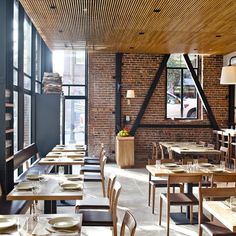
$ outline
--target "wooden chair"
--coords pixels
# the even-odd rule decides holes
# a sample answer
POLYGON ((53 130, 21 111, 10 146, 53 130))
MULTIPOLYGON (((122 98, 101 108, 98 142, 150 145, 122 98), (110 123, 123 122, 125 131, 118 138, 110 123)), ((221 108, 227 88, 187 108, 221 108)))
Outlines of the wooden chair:
POLYGON ((182 192, 178 193, 170 193, 170 188, 172 184, 187 183, 198 183, 198 186, 200 189, 202 180, 202 175, 195 175, 197 174, 191 175, 187 174, 183 173, 184 174, 173 174, 168 176, 168 178, 167 193, 162 193, 160 196, 160 206, 159 221, 159 225, 161 225, 162 217, 162 205, 163 201, 165 201, 167 205, 167 236, 169 236, 170 213, 170 206, 174 205, 175 206, 190 206, 190 223, 192 223, 193 217, 193 207, 194 205, 198 205, 198 199, 191 193, 186 193, 182 192))
MULTIPOLYGON (((154 214, 155 204, 155 196, 156 188, 167 188, 167 179, 160 178, 156 179, 152 179, 152 176, 150 172, 149 173, 149 181, 148 198, 148 206, 150 206, 151 194, 152 192, 152 214, 154 214)), ((162 159, 161 161, 160 159, 160 164, 167 163, 173 163, 176 161, 172 159, 162 159)), ((172 184, 171 187, 173 187, 173 192, 175 192, 175 187, 180 187, 181 189, 182 185, 180 184, 172 184)), ((156 164, 154 163, 148 162, 150 163, 148 164, 156 164)))
POLYGON ((215 145, 217 150, 220 150, 220 146, 222 146, 222 139, 223 131, 221 130, 213 130, 213 132, 215 139, 215 145))
POLYGON ((101 149, 99 153, 99 156, 97 157, 85 157, 84 160, 84 164, 86 165, 90 164, 88 165, 100 165, 100 163, 101 159, 104 154, 104 145, 105 144, 101 143, 101 149))
POLYGON ((212 173, 211 180, 211 186, 213 187, 217 187, 217 183, 222 183, 220 184, 225 183, 227 186, 228 184, 229 183, 235 183, 235 188, 236 186, 236 172, 235 174, 229 173, 214 173, 213 175, 212 173))
POLYGON ((102 184, 102 189, 104 198, 106 196, 105 191, 105 177, 104 170, 107 159, 108 158, 104 155, 101 160, 100 169, 100 171, 98 172, 92 172, 91 170, 87 172, 83 172, 84 174, 84 182, 101 182, 102 184))
POLYGON ((108 227, 112 227, 113 236, 117 236, 117 207, 119 195, 120 195, 121 187, 120 183, 117 180, 114 185, 114 188, 112 194, 111 201, 111 205, 109 210, 81 210, 78 212, 83 214, 82 226, 97 226, 108 227))
POLYGON ((151 159, 153 160, 157 160, 158 158, 158 147, 156 142, 152 142, 152 154, 151 159))
POLYGON ((227 147, 221 146, 220 149, 221 154, 220 155, 220 160, 225 161, 226 168, 227 166, 228 168, 230 163, 229 158, 229 151, 227 147))
POLYGON ((165 159, 165 151, 163 145, 159 144, 159 146, 161 153, 161 159, 165 159))
POLYGON ((111 194, 113 190, 114 185, 116 180, 116 176, 115 174, 111 174, 108 179, 107 196, 102 198, 90 198, 76 201, 75 212, 78 212, 79 209, 108 209, 110 208, 111 194))
POLYGON ((125 236, 125 228, 127 227, 129 230, 130 236, 134 236, 135 234, 135 232, 137 224, 135 219, 133 215, 127 210, 125 213, 122 223, 121 227, 120 236, 125 236))
POLYGON ((203 146, 204 148, 206 146, 206 142, 204 141, 199 141, 199 144, 203 146))
POLYGON ((223 198, 227 198, 231 196, 235 196, 236 194, 236 188, 200 188, 199 193, 199 236, 202 236, 203 231, 207 233, 208 235, 213 236, 236 236, 236 233, 234 233, 224 226, 223 224, 216 220, 212 220, 208 222, 203 222, 203 199, 211 199, 223 198))

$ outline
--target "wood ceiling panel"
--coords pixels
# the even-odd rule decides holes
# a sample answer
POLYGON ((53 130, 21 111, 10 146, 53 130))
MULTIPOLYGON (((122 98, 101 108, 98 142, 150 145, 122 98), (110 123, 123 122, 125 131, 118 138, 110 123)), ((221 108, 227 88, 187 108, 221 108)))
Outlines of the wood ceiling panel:
POLYGON ((225 54, 236 50, 236 0, 124 0, 20 0, 21 3, 48 46, 52 49, 79 49, 85 47, 90 50, 96 50, 114 52, 159 53, 194 53, 225 54), (160 9, 159 13, 154 12, 154 9, 160 9), (145 33, 142 35, 138 34, 141 32, 145 33), (222 37, 215 37, 218 35, 222 37))

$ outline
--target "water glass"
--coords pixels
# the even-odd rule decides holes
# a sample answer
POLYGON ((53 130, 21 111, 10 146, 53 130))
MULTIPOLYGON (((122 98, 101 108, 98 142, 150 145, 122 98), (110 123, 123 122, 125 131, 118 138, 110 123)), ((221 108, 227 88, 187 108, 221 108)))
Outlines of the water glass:
POLYGON ((235 196, 231 196, 230 199, 230 207, 232 211, 236 212, 236 197, 235 196))
POLYGON ((187 171, 190 172, 192 171, 192 162, 187 162, 187 171))
POLYGON ((220 161, 220 168, 224 170, 225 170, 225 161, 220 161))
POLYGON ((156 168, 159 169, 160 169, 161 160, 160 162, 160 160, 156 160, 156 168))
POLYGON ((64 166, 59 166, 58 168, 58 172, 59 176, 63 176, 64 174, 64 166))
POLYGON ((18 217, 16 221, 17 225, 17 232, 18 232, 20 236, 24 236, 28 235, 28 217, 18 217))

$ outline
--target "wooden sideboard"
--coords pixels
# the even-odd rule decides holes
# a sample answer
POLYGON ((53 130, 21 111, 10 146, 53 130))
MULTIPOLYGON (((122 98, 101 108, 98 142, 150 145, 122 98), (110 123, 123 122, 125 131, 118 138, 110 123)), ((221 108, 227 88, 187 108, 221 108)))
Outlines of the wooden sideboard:
POLYGON ((117 165, 118 165, 122 168, 126 168, 134 166, 134 137, 124 137, 116 136, 116 159, 117 165))

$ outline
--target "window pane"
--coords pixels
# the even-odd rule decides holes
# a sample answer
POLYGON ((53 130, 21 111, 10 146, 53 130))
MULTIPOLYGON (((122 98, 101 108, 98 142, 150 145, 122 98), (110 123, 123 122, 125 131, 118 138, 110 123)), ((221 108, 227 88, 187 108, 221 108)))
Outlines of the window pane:
POLYGON ((66 113, 65 120, 65 142, 66 144, 73 143, 85 144, 85 100, 66 99, 65 104, 65 115, 66 113))
MULTIPOLYGON (((187 68, 186 65, 185 60, 182 54, 171 54, 171 55, 168 61, 167 66, 170 67, 176 67, 187 68)), ((188 55, 190 59, 190 61, 191 61, 194 68, 197 68, 198 66, 198 57, 199 56, 190 54, 188 55)))
POLYGON ((183 70, 183 95, 184 99, 183 104, 183 118, 197 118, 197 93, 193 79, 190 72, 186 69, 187 70, 183 70))
POLYGON ((18 1, 15 0, 14 3, 14 11, 13 28, 13 63, 14 67, 18 68, 18 30, 19 14, 19 5, 18 1))
POLYGON ((181 98, 180 100, 181 94, 181 70, 179 69, 168 69, 167 72, 167 114, 167 118, 181 118, 181 98))
POLYGON ((24 20, 24 72, 29 75, 31 75, 31 50, 32 32, 32 24, 29 19, 27 15, 25 15, 24 20))
POLYGON ((13 71, 13 83, 14 85, 18 85, 18 72, 15 68, 13 71))
POLYGON ((26 94, 24 94, 24 147, 29 146, 27 145, 31 144, 31 96, 26 94))
POLYGON ((14 153, 18 151, 18 92, 14 91, 13 95, 14 103, 14 111, 13 109, 14 117, 14 153))
POLYGON ((74 86, 70 88, 70 95, 73 96, 85 96, 85 87, 78 87, 74 86))
POLYGON ((35 92, 37 93, 41 93, 41 84, 37 82, 35 82, 35 92))
POLYGON ((38 33, 36 33, 35 42, 35 80, 40 81, 41 81, 41 63, 40 65, 41 59, 40 61, 41 57, 40 44, 40 37, 38 33))
POLYGON ((30 90, 31 90, 31 79, 29 77, 25 76, 24 77, 24 88, 30 90))

